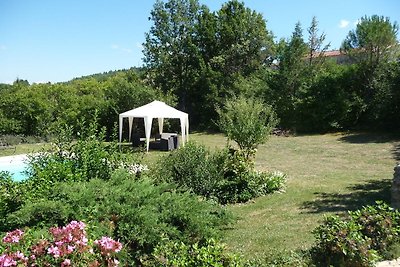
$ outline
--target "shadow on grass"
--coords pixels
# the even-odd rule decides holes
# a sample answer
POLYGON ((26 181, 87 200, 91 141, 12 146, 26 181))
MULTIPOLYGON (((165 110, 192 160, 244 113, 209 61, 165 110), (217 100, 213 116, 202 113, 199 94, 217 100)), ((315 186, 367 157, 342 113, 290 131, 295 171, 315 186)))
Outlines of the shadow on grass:
POLYGON ((364 184, 358 184, 350 186, 347 188, 353 192, 342 194, 338 193, 315 192, 316 200, 304 202, 301 207, 305 213, 319 213, 332 212, 336 213, 343 212, 350 210, 355 210, 361 208, 362 206, 374 204, 376 200, 382 200, 387 203, 390 203, 391 197, 390 189, 391 187, 391 179, 386 179, 382 180, 374 180, 368 181, 364 184))
POLYGON ((355 144, 374 143, 384 143, 388 142, 399 141, 400 140, 400 136, 392 134, 385 133, 381 134, 377 133, 354 133, 356 134, 351 134, 343 136, 339 138, 339 141, 351 143, 355 144))

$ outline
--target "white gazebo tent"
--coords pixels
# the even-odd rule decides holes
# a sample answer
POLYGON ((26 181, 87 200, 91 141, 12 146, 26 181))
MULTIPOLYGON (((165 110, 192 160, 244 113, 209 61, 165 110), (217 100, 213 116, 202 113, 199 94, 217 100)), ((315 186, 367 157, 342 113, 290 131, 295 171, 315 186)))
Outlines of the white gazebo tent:
POLYGON ((164 118, 175 118, 180 119, 182 140, 182 144, 183 146, 187 140, 188 142, 189 129, 189 125, 188 114, 184 112, 178 110, 168 105, 163 102, 158 101, 154 101, 143 106, 119 114, 119 140, 121 144, 122 139, 123 119, 128 117, 129 127, 129 142, 131 139, 131 134, 132 130, 133 118, 143 118, 144 120, 145 131, 146 139, 146 147, 148 152, 153 118, 158 118, 159 133, 162 134, 163 130, 163 122, 164 118))

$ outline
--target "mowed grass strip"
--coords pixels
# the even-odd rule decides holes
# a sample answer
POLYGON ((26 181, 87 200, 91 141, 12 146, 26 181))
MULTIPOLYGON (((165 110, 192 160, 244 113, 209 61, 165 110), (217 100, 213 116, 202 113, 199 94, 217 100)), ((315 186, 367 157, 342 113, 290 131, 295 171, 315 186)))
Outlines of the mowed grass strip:
MULTIPOLYGON (((237 224, 225 232, 225 241, 228 245, 229 249, 243 255, 248 258, 261 258, 286 254, 293 250, 306 249, 310 247, 314 241, 312 230, 320 224, 325 214, 343 214, 348 210, 358 209, 364 205, 372 204, 377 200, 382 200, 390 202, 390 185, 396 161, 400 161, 400 138, 382 134, 334 134, 285 137, 272 136, 267 143, 259 147, 256 158, 256 168, 260 170, 281 171, 288 175, 287 188, 285 193, 268 195, 254 200, 249 203, 228 206, 238 218, 237 224)), ((226 146, 226 139, 221 135, 207 135, 195 134, 190 137, 195 140, 204 144, 211 148, 226 146)))
POLYGON ((47 143, 38 143, 36 144, 24 144, 12 145, 8 147, 1 148, 0 151, 0 157, 5 156, 10 156, 24 154, 29 154, 41 151, 44 149, 47 149, 51 147, 51 144, 47 143))

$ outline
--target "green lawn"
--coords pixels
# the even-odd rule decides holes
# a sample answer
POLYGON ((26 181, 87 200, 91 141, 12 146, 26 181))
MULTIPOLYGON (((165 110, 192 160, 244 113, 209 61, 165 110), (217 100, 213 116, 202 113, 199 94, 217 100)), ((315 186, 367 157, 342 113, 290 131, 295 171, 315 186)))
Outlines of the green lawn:
MULTIPOLYGON (((400 162, 400 139, 388 135, 370 134, 329 134, 325 135, 311 135, 291 137, 279 137, 273 136, 266 144, 259 147, 256 159, 256 167, 261 170, 278 170, 288 174, 287 189, 285 194, 275 194, 259 198, 250 203, 234 205, 229 207, 239 218, 238 222, 233 228, 226 231, 225 241, 230 249, 249 258, 263 258, 272 256, 283 255, 288 251, 309 248, 313 242, 312 230, 320 223, 324 215, 330 213, 343 213, 348 210, 359 208, 364 205, 373 204, 375 200, 380 200, 390 201, 390 185, 396 160, 400 162)), ((197 134, 191 135, 192 139, 205 144, 212 148, 225 146, 227 140, 221 135, 206 135, 197 134)))
POLYGON ((46 148, 50 147, 50 144, 46 143, 39 143, 37 144, 21 144, 0 149, 0 157, 5 156, 9 156, 23 154, 27 154, 36 152, 40 151, 44 148, 46 148))

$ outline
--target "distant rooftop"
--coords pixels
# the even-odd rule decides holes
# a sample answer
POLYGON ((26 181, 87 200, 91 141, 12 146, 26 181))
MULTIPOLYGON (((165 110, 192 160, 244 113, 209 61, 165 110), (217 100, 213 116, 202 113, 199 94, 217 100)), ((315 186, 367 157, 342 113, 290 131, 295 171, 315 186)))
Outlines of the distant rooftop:
MULTIPOLYGON (((341 56, 346 54, 340 52, 342 51, 339 50, 330 50, 332 51, 328 51, 322 52, 323 54, 323 56, 328 57, 336 57, 341 56)), ((320 56, 321 52, 316 52, 314 55, 316 57, 320 56)))

